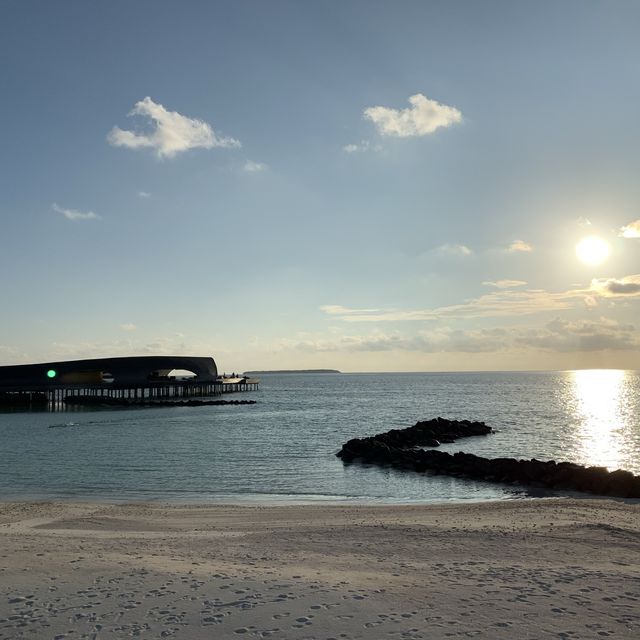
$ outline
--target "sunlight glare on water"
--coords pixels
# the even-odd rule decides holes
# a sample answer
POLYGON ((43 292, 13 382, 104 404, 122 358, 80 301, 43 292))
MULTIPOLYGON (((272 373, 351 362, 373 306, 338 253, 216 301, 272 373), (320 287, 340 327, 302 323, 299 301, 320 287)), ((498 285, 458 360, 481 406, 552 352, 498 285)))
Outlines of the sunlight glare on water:
POLYGON ((570 401, 577 427, 576 435, 579 444, 577 453, 579 460, 585 464, 605 466, 611 470, 623 467, 625 458, 624 435, 626 424, 626 409, 630 402, 630 391, 627 372, 623 370, 580 370, 570 372, 573 396, 570 401))

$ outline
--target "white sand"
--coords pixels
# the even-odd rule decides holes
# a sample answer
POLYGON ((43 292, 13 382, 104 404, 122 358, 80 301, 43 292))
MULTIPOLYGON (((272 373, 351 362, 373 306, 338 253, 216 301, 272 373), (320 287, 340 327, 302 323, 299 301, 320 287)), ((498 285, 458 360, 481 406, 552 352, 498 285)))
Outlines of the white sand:
POLYGON ((441 506, 198 506, 43 504, 0 504, 0 638, 229 638, 383 639, 444 638, 640 638, 640 505, 616 501, 566 499, 441 506))

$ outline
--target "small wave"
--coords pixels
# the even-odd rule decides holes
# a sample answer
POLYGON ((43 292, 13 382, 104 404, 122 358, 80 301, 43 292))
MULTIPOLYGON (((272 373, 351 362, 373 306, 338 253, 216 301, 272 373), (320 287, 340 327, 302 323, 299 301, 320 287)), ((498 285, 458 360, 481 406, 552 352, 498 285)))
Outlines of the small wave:
POLYGON ((73 422, 69 422, 67 423, 53 424, 48 426, 48 428, 65 428, 77 426, 80 426, 80 423, 73 422))

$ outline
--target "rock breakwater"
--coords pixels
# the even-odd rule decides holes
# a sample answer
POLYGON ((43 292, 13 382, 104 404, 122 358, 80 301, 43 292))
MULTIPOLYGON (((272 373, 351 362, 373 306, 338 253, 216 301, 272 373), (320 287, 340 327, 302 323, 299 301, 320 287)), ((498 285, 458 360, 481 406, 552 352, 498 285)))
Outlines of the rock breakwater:
POLYGON ((586 467, 575 463, 507 458, 486 458, 462 452, 452 454, 434 450, 425 450, 420 447, 435 447, 444 442, 451 442, 464 437, 489 434, 494 431, 483 422, 456 421, 437 418, 400 430, 396 429, 367 438, 356 438, 346 442, 337 454, 344 462, 359 462, 424 473, 439 474, 469 479, 570 491, 576 491, 622 498, 640 498, 640 477, 623 470, 609 471, 604 467, 586 467))

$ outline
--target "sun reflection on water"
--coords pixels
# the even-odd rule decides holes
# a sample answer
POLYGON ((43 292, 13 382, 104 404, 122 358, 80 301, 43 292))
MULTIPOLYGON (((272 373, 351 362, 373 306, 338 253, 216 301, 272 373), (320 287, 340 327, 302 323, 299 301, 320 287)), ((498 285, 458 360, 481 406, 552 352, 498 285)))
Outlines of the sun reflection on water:
POLYGON ((577 426, 578 454, 584 464, 606 466, 611 470, 623 467, 625 455, 624 431, 628 390, 626 382, 627 372, 623 370, 581 370, 570 372, 572 387, 572 412, 577 426))

